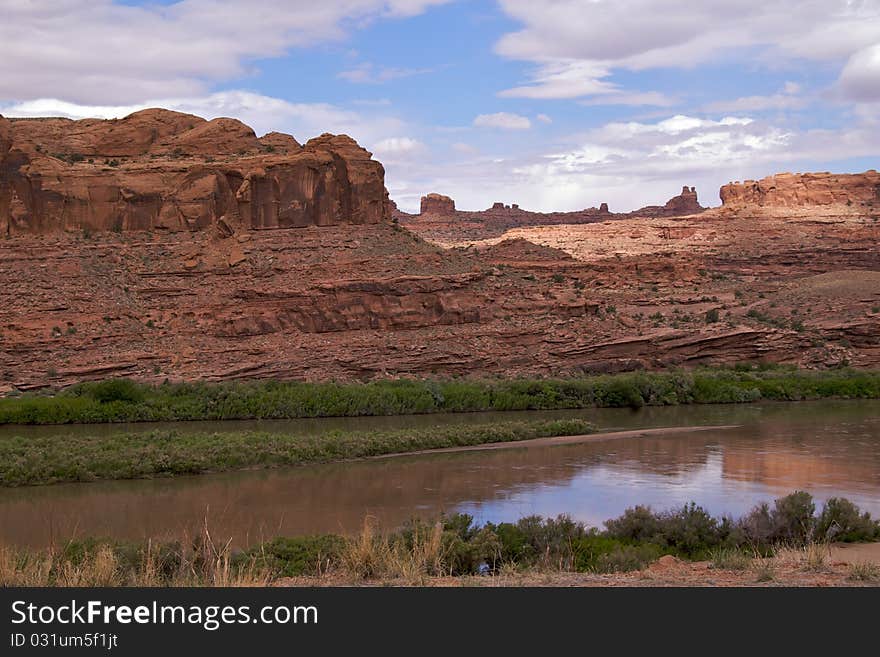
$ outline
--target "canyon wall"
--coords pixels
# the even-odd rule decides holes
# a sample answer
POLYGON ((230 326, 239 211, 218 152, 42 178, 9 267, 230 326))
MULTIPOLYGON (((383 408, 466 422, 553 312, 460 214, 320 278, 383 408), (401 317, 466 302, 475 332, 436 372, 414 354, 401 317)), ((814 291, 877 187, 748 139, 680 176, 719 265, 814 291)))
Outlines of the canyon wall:
POLYGON ((201 230, 218 224, 222 231, 350 224, 378 224, 391 213, 386 201, 383 166, 348 136, 324 134, 301 146, 292 136, 273 132, 259 139, 248 126, 236 120, 220 118, 209 121, 192 115, 156 109, 140 111, 120 120, 0 119, 0 234, 40 234, 66 230, 201 230))
POLYGON ((802 174, 782 173, 766 177, 758 181, 752 180, 727 184, 721 187, 720 196, 724 207, 758 206, 763 207, 790 207, 838 205, 880 207, 880 174, 873 170, 857 174, 807 173, 802 174))

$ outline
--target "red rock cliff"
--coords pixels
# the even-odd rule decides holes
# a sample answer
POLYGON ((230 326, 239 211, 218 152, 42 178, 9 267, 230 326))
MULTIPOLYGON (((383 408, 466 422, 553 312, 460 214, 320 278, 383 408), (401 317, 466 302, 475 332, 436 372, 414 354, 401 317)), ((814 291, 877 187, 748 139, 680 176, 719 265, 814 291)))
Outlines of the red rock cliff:
POLYGON ((301 146, 291 136, 273 132, 259 140, 250 128, 237 120, 224 118, 207 121, 199 117, 158 109, 140 111, 121 120, 0 119, 0 233, 44 233, 70 229, 119 230, 161 229, 199 230, 217 223, 254 229, 347 224, 374 224, 386 219, 384 168, 349 136, 325 134, 301 146))
POLYGON ((719 192, 724 206, 743 206, 748 205, 790 207, 801 206, 815 206, 839 204, 852 205, 880 205, 880 174, 876 171, 870 170, 864 173, 853 174, 811 173, 799 174, 783 173, 766 177, 758 181, 751 180, 724 185, 719 192))

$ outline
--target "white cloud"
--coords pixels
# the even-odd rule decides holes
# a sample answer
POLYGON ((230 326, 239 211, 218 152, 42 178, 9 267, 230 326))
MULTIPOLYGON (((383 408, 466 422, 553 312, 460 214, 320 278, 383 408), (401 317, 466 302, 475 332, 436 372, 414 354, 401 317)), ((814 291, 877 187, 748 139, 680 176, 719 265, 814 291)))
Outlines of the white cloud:
POLYGON ((790 81, 786 81, 783 87, 782 93, 789 95, 793 95, 801 93, 802 86, 796 82, 790 81))
POLYGON ((754 112, 766 110, 794 110, 804 108, 808 103, 808 99, 798 95, 802 89, 799 84, 790 81, 785 83, 783 87, 779 93, 764 96, 758 95, 741 97, 733 100, 726 100, 716 101, 706 104, 703 109, 709 112, 754 112))
POLYGON ((587 106, 608 105, 669 107, 679 104, 679 100, 662 93, 653 91, 643 92, 627 92, 621 90, 610 93, 599 95, 589 99, 578 101, 579 104, 587 106))
POLYGON ((420 69, 387 67, 377 67, 370 63, 362 63, 352 69, 338 73, 337 77, 353 83, 362 84, 381 84, 392 80, 414 76, 431 72, 432 69, 424 68, 420 69))
MULTIPOLYGON (((875 1, 833 0, 712 0, 696 3, 684 0, 555 0, 551 3, 528 0, 499 0, 502 10, 523 26, 520 30, 506 34, 495 45, 496 52, 508 58, 532 62, 537 66, 529 83, 500 92, 505 96, 536 98, 573 98, 595 96, 595 105, 603 102, 605 95, 622 94, 625 99, 629 93, 608 81, 615 69, 639 70, 666 67, 689 69, 701 63, 726 57, 750 60, 761 65, 775 66, 799 60, 841 66, 850 58, 850 73, 842 80, 856 97, 871 97, 878 85, 873 50, 880 42, 880 3, 875 1)), ((650 97, 641 98, 642 105, 655 103, 650 97)))
POLYGON ((247 75, 254 59, 282 56, 290 49, 342 38, 348 29, 382 17, 412 16, 449 0, 350 0, 317 3, 310 0, 253 0, 246 3, 223 0, 182 0, 171 5, 127 6, 104 0, 32 1, 0 0, 0 41, 3 45, 0 60, 0 99, 17 101, 57 96, 81 104, 136 103, 146 99, 204 95, 212 82, 247 75))
POLYGON ((130 105, 110 106, 89 106, 51 99, 42 99, 0 106, 0 114, 13 117, 44 116, 62 116, 72 118, 118 118, 148 107, 159 107, 198 115, 209 119, 223 116, 236 118, 251 126, 259 134, 274 131, 289 132, 302 141, 325 132, 349 134, 368 148, 399 133, 406 127, 404 122, 396 117, 378 114, 363 114, 325 103, 297 103, 245 91, 225 91, 198 97, 160 98, 130 105))
POLYGON ((536 116, 536 119, 541 122, 547 124, 551 124, 553 123, 553 119, 549 116, 547 114, 541 113, 536 116))
POLYGON ((784 170, 802 170, 800 162, 826 163, 874 155, 880 150, 880 111, 876 104, 861 106, 855 121, 838 130, 796 130, 749 116, 704 118, 681 114, 651 121, 610 122, 571 138, 568 143, 551 150, 518 153, 514 158, 488 155, 450 163, 419 162, 416 166, 389 168, 389 188, 402 207, 418 207, 418 195, 431 190, 452 195, 460 209, 483 209, 495 201, 520 204, 522 208, 546 211, 583 209, 607 201, 613 211, 626 211, 652 204, 661 204, 680 191, 682 185, 696 186, 704 205, 718 205, 718 188, 729 181, 757 178, 784 170))
POLYGON ((850 58, 840 75, 839 84, 842 91, 850 98, 860 101, 875 101, 880 100, 880 43, 855 52, 850 58))
POLYGON ((404 157, 419 154, 426 149, 425 144, 415 139, 408 137, 390 137, 373 144, 372 148, 378 156, 395 157, 404 157))
POLYGON ((511 130, 525 130, 531 128, 531 123, 528 117, 506 112, 497 112, 499 113, 477 115, 472 124, 477 127, 484 127, 511 130))
POLYGON ((462 142, 456 142, 451 145, 451 147, 455 152, 466 155, 473 155, 479 152, 479 149, 478 149, 472 145, 462 142))
POLYGON ((379 99, 357 99, 350 102, 355 105, 367 107, 384 107, 391 106, 392 104, 391 100, 386 98, 379 99))
POLYGON ((510 97, 540 99, 558 99, 575 98, 588 95, 612 93, 616 87, 600 79, 610 74, 609 67, 591 62, 560 59, 543 63, 532 75, 532 83, 501 91, 498 95, 502 97, 510 97))

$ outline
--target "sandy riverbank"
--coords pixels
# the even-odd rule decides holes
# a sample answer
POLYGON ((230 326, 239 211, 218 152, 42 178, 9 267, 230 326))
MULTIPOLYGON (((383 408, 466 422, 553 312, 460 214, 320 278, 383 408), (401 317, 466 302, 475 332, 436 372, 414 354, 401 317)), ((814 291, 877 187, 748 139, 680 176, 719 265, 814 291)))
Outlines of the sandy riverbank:
POLYGON ((518 441, 509 441, 466 446, 433 449, 377 455, 370 458, 381 459, 417 455, 507 449, 529 447, 537 447, 576 444, 608 440, 700 432, 706 431, 732 429, 742 425, 713 425, 711 426, 700 426, 668 427, 606 432, 578 435, 557 436, 518 441))

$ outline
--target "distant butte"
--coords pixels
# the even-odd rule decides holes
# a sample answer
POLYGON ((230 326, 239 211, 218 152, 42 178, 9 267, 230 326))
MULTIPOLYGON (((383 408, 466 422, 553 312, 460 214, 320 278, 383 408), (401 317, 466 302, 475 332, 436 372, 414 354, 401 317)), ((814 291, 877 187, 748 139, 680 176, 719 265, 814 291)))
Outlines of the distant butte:
POLYGON ((426 238, 436 238, 442 241, 463 238, 473 239, 494 237, 516 227, 565 224, 581 224, 636 217, 647 217, 651 218, 685 216, 700 213, 707 210, 698 203, 696 188, 684 186, 680 195, 673 197, 664 206, 647 206, 630 213, 610 213, 608 204, 603 202, 600 206, 577 211, 544 213, 525 210, 515 203, 494 202, 490 208, 480 211, 468 211, 456 210, 455 202, 451 197, 436 193, 428 194, 421 199, 420 214, 416 215, 405 213, 395 208, 393 213, 399 222, 426 238))

